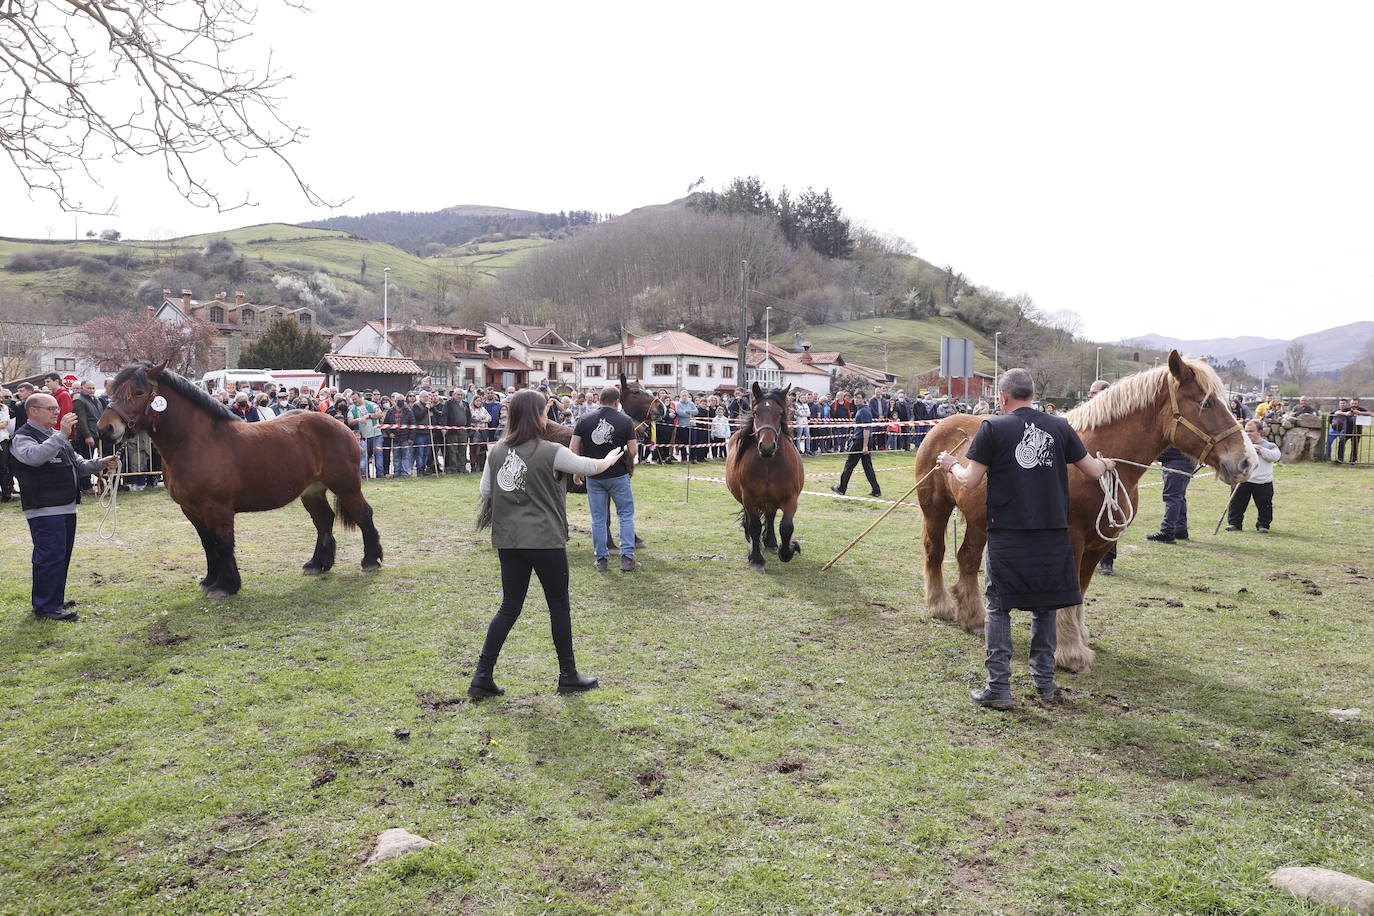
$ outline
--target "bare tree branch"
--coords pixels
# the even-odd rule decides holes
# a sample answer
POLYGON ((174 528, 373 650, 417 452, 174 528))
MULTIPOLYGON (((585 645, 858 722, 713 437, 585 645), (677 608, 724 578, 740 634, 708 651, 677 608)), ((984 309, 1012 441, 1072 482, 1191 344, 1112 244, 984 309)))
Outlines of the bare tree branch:
MULTIPOLYGON (((249 196, 223 190, 211 184, 202 165, 202 156, 216 151, 233 166, 260 155, 278 160, 313 206, 338 206, 318 195, 288 157, 288 149, 305 138, 305 131, 280 117, 280 92, 289 77, 276 70, 269 54, 261 69, 236 66, 244 42, 251 38, 257 9, 252 0, 0 0, 0 140, 0 148, 29 189, 52 194, 65 211, 110 213, 115 201, 90 206, 78 196, 71 180, 76 176, 100 188, 97 163, 131 158, 161 158, 166 178, 188 202, 223 212, 253 203, 249 196)), ((303 10, 297 0, 273 0, 303 10)))

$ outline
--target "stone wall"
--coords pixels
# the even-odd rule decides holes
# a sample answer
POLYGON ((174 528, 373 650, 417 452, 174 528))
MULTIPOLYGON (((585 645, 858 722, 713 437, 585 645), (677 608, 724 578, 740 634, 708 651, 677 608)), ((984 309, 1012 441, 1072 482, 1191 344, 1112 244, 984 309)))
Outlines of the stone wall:
POLYGON ((1288 463, 1317 460, 1323 456, 1324 423, 1319 415, 1303 415, 1298 417, 1286 416, 1278 421, 1265 421, 1266 439, 1279 445, 1283 462, 1288 463))

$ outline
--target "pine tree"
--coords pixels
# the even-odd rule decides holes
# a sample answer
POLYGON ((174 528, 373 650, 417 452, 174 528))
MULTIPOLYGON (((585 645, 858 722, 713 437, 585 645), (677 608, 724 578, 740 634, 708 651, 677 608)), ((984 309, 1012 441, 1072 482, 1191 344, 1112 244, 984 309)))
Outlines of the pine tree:
POLYGON ((287 318, 274 321, 264 333, 251 345, 243 350, 239 359, 240 365, 257 368, 290 369, 313 368, 328 350, 328 341, 320 335, 304 331, 296 320, 287 318))

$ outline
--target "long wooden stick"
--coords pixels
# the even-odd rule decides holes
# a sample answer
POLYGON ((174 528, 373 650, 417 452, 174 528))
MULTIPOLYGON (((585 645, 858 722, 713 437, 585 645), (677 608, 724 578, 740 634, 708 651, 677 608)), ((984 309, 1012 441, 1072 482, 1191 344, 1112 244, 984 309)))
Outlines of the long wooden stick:
POLYGON ((1218 534, 1221 528, 1222 522, 1226 520, 1230 506, 1239 487, 1239 482, 1233 486, 1233 488, 1227 502, 1213 532, 1214 536, 1218 534))
MULTIPOLYGON (((891 513, 897 508, 933 473, 940 468, 938 462, 928 471, 901 497, 852 541, 838 554, 822 567, 820 571, 825 571, 830 568, 851 549, 856 545, 891 513)), ((956 450, 971 442, 965 434, 965 440, 956 450)))

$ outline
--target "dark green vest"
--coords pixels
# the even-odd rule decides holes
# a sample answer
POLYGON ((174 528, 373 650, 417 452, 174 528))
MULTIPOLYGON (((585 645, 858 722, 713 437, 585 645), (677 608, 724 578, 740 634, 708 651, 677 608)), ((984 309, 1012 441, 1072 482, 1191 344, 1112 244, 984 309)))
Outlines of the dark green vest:
POLYGON ((525 442, 513 450, 504 441, 493 446, 487 460, 493 468, 491 486, 492 520, 492 543, 495 548, 560 549, 565 547, 569 537, 565 506, 566 484, 552 466, 559 445, 543 440, 525 442))

